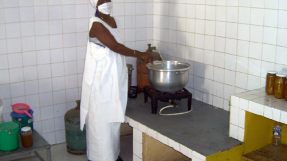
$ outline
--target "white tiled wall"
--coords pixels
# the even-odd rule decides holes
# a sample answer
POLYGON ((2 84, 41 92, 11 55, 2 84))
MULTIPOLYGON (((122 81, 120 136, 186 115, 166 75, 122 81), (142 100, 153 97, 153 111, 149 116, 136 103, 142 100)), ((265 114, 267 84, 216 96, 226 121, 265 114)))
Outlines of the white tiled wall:
MULTIPOLYGON (((125 45, 131 48, 143 51, 147 49, 146 43, 152 43, 159 48, 165 59, 172 60, 184 60, 191 64, 189 81, 187 87, 196 99, 229 111, 229 100, 231 94, 265 86, 265 74, 267 70, 275 70, 280 71, 286 69, 287 61, 287 24, 286 20, 287 10, 287 0, 222 0, 218 1, 212 0, 114 0, 114 16, 121 21, 122 33, 125 45)), ((76 106, 75 100, 80 98, 81 85, 88 30, 88 19, 94 14, 94 10, 90 5, 88 0, 0 0, 0 95, 4 102, 5 121, 10 120, 11 104, 21 102, 29 103, 35 112, 35 128, 52 143, 59 143, 63 141, 64 133, 63 120, 59 122, 63 117, 66 111, 76 106), (55 126, 47 127, 47 121, 55 126)), ((135 58, 127 58, 128 62, 136 66, 135 58)), ((136 68, 133 72, 133 84, 136 85, 136 68)))
MULTIPOLYGON (((120 26, 123 28, 122 35, 125 41, 125 45, 131 49, 135 49, 141 51, 145 51, 148 49, 147 44, 150 43, 152 44, 153 36, 153 0, 113 0, 113 6, 114 10, 113 15, 121 22, 120 26)), ((126 57, 127 63, 132 64, 134 68, 132 75, 132 85, 136 85, 136 59, 132 57, 126 57)))
POLYGON ((229 110, 229 102, 231 94, 237 93, 258 88, 265 86, 265 81, 266 71, 270 70, 274 70, 278 71, 287 70, 287 25, 286 21, 287 11, 287 0, 154 0, 154 26, 153 38, 155 43, 160 49, 161 53, 166 55, 169 60, 181 60, 189 62, 192 66, 190 72, 189 83, 187 84, 195 99, 199 100, 223 109, 229 110))
MULTIPOLYGON (((10 121, 11 104, 22 102, 29 104, 34 111, 34 128, 52 144, 65 142, 64 117, 66 111, 76 106, 75 100, 80 99, 82 78, 88 32, 88 21, 95 11, 90 5, 89 0, 0 0, 0 96, 3 100, 4 104, 4 113, 5 121, 10 121)), ((127 46, 143 51, 147 48, 146 44, 152 40, 153 21, 152 14, 152 2, 129 0, 114 0, 114 16, 120 20, 122 29, 123 37, 127 46)), ((129 63, 136 65, 135 59, 127 58, 129 63)), ((133 77, 133 84, 136 84, 136 77, 133 77)))

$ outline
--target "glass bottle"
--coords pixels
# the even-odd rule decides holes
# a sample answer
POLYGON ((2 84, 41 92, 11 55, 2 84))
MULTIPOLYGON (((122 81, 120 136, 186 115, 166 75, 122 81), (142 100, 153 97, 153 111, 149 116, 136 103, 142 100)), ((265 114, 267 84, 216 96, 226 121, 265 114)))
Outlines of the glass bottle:
POLYGON ((265 91, 267 95, 274 95, 274 91, 275 79, 277 72, 275 71, 268 71, 266 77, 266 84, 265 91))
POLYGON ((280 99, 284 98, 285 86, 286 75, 282 73, 277 73, 275 79, 275 83, 274 90, 275 98, 280 99))
POLYGON ((273 139, 272 141, 274 146, 279 146, 281 142, 282 125, 282 123, 276 122, 274 123, 273 132, 273 139))
POLYGON ((31 127, 24 127, 22 128, 21 129, 21 139, 23 147, 26 148, 32 147, 33 143, 32 132, 31 127))

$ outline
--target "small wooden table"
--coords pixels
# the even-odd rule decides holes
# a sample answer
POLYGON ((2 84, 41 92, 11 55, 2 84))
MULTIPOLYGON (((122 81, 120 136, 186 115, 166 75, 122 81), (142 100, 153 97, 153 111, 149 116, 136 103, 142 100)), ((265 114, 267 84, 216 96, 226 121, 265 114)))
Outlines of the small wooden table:
POLYGON ((33 130, 33 146, 29 148, 24 148, 22 145, 20 137, 19 140, 19 147, 16 149, 12 151, 0 151, 0 160, 6 158, 21 155, 33 152, 36 153, 36 157, 41 158, 39 159, 44 160, 38 155, 37 151, 44 149, 46 149, 47 159, 47 161, 52 161, 51 158, 51 150, 50 152, 51 145, 35 130, 33 130))
POLYGON ((246 154, 242 156, 242 158, 248 161, 287 161, 287 145, 281 144, 281 145, 277 147, 272 145, 273 144, 270 144, 262 148, 252 152, 246 154))

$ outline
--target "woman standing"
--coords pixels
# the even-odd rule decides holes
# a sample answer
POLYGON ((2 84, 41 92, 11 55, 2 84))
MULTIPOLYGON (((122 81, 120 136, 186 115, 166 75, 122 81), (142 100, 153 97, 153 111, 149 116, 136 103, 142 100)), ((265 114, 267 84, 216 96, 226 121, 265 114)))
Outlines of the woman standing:
POLYGON ((86 124, 87 156, 89 160, 96 161, 112 161, 121 160, 119 156, 120 150, 120 126, 123 121, 124 123, 127 100, 128 71, 126 65, 125 56, 133 56, 141 59, 145 61, 153 61, 151 54, 130 49, 124 46, 118 28, 116 21, 113 17, 110 16, 112 8, 112 4, 111 0, 90 0, 91 4, 96 10, 95 16, 90 19, 89 28, 90 29, 85 64, 82 87, 81 110, 81 129, 83 130, 85 124, 86 124))

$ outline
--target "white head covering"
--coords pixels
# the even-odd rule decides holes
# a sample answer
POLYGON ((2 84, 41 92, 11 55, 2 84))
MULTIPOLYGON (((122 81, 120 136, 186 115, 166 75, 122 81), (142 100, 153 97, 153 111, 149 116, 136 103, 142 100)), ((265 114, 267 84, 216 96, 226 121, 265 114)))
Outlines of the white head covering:
POLYGON ((90 2, 92 6, 92 7, 96 9, 96 7, 98 0, 90 0, 90 2))

